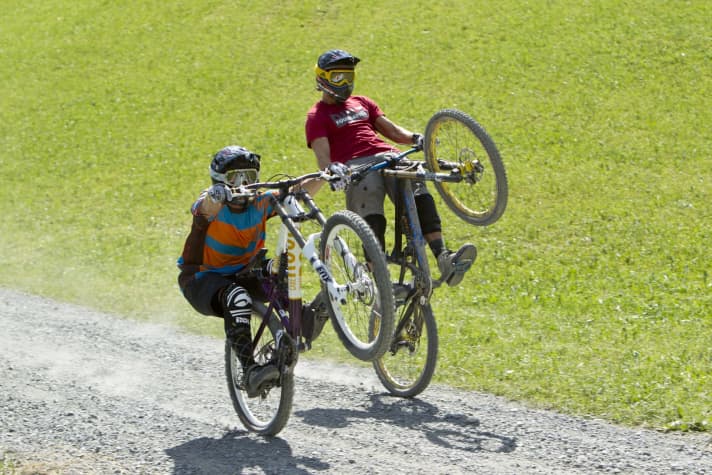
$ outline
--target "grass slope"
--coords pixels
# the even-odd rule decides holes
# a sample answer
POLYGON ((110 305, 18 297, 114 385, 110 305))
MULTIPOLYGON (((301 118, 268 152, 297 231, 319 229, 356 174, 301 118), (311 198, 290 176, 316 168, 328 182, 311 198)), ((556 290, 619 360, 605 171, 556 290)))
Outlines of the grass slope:
MULTIPOLYGON (((319 96, 313 89, 313 62, 322 50, 340 46, 362 57, 356 91, 374 97, 392 119, 420 131, 429 116, 439 108, 454 107, 470 113, 486 127, 499 146, 510 176, 510 205, 504 218, 492 228, 476 229, 462 225, 441 206, 450 245, 471 239, 480 249, 479 261, 459 288, 439 291, 434 300, 442 337, 438 380, 579 414, 594 415, 622 423, 709 431, 712 384, 710 242, 712 83, 709 2, 600 1, 592 2, 332 1, 245 1, 201 0, 187 2, 30 0, 0 8, 0 256, 3 266, 0 284, 143 318, 163 319, 199 332, 219 334, 221 324, 197 317, 177 292, 175 262, 189 225, 188 205, 207 180, 206 168, 212 152, 234 142, 262 153, 265 175, 313 170, 315 161, 303 141, 304 113, 319 96)), ((340 198, 323 191, 317 198, 328 212, 341 208, 340 198)), ((326 337, 317 354, 333 356, 335 343, 326 337)))

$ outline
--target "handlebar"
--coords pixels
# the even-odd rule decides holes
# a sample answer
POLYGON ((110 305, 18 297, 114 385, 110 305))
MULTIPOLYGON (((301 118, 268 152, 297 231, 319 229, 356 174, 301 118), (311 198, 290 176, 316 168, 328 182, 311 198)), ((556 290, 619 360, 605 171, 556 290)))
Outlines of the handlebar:
POLYGON ((477 159, 464 162, 452 162, 437 158, 437 165, 436 170, 432 170, 428 165, 421 161, 410 161, 405 157, 417 152, 422 151, 422 147, 414 147, 393 155, 388 154, 369 164, 354 167, 351 174, 351 182, 358 182, 368 173, 379 171, 384 175, 402 179, 441 182, 459 182, 464 181, 470 184, 475 184, 484 169, 477 159))
POLYGON ((262 182, 258 182, 234 188, 232 189, 238 192, 241 190, 275 189, 289 194, 291 188, 296 185, 299 185, 311 179, 318 179, 329 182, 330 181, 337 180, 339 178, 332 175, 325 170, 318 170, 320 171, 310 173, 296 177, 273 181, 262 182))
POLYGON ((405 157, 417 152, 422 151, 422 148, 418 147, 414 147, 396 154, 388 154, 373 163, 363 165, 353 168, 351 175, 351 181, 356 182, 362 179, 367 174, 371 172, 393 167, 398 164, 405 162, 405 157))
POLYGON ((387 155, 383 157, 383 159, 368 166, 367 171, 374 171, 389 167, 393 165, 396 165, 404 160, 406 156, 407 156, 422 150, 418 147, 414 147, 394 155, 387 155))
MULTIPOLYGON (((412 162, 405 158, 410 155, 422 151, 422 147, 415 146, 399 153, 393 154, 387 154, 372 163, 361 165, 353 168, 350 177, 350 182, 359 182, 366 174, 384 169, 383 173, 400 178, 411 179, 421 179, 433 181, 460 181, 464 177, 443 174, 430 171, 425 171, 421 168, 415 171, 401 170, 384 170, 399 165, 407 166, 423 163, 418 161, 412 162)), ((339 177, 332 174, 325 169, 295 177, 274 181, 260 182, 233 188, 233 192, 238 194, 242 191, 264 189, 274 189, 279 190, 284 194, 292 193, 291 188, 312 179, 317 179, 329 182, 339 180, 339 177)), ((438 160, 441 170, 448 170, 452 172, 460 172, 458 165, 438 160)))

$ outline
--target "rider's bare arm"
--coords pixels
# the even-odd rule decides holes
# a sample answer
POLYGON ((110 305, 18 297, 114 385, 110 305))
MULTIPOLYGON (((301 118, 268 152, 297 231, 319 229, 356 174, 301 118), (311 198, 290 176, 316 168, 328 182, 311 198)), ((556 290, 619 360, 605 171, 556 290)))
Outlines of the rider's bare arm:
POLYGON ((223 204, 218 202, 213 202, 208 195, 207 190, 204 190, 201 194, 192 207, 192 211, 193 215, 198 216, 203 216, 209 219, 215 217, 223 206, 223 204))
POLYGON ((399 144, 413 144, 413 134, 414 133, 390 121, 387 117, 382 115, 376 119, 375 126, 377 131, 390 140, 399 144))
MULTIPOLYGON (((317 165, 319 170, 323 170, 329 166, 331 162, 330 157, 330 146, 327 137, 321 137, 314 140, 310 144, 317 160, 317 165)), ((323 180, 313 179, 302 184, 303 188, 313 196, 319 191, 323 184, 323 180)))
POLYGON ((328 167, 331 162, 330 155, 330 147, 329 142, 327 137, 321 137, 316 139, 311 142, 311 147, 316 157, 319 169, 323 169, 328 167))

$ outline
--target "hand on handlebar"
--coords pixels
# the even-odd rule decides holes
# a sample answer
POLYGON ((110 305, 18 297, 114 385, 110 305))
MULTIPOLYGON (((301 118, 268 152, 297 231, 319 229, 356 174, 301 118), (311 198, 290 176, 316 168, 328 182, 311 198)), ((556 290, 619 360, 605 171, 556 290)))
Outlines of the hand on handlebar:
POLYGON ((422 135, 418 133, 414 133, 412 137, 412 143, 415 148, 419 150, 422 150, 424 145, 423 140, 423 135, 422 135))
POLYGON ((331 189, 334 191, 344 190, 348 185, 350 181, 350 175, 351 171, 350 168, 342 163, 334 162, 329 165, 328 169, 333 178, 329 181, 331 189))
POLYGON ((222 183, 217 183, 209 187, 207 191, 209 198, 214 202, 223 204, 231 201, 233 197, 230 188, 226 185, 222 183))

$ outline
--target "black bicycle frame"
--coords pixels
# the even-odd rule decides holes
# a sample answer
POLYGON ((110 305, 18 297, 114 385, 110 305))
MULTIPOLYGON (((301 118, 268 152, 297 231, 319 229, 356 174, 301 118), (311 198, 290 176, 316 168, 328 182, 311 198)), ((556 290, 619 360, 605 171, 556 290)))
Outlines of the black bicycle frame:
POLYGON ((415 284, 422 297, 429 299, 436 285, 431 276, 426 250, 426 243, 418 215, 412 183, 413 180, 433 180, 442 176, 435 173, 423 171, 416 172, 404 171, 389 168, 392 164, 396 164, 405 157, 420 150, 416 148, 411 148, 394 157, 390 157, 383 161, 376 163, 360 173, 379 172, 385 176, 394 178, 395 186, 394 194, 395 204, 395 241, 394 248, 389 260, 395 263, 401 263, 401 280, 404 274, 407 263, 407 253, 410 249, 421 271, 417 276, 415 284), (404 232, 408 236, 407 243, 413 248, 404 250, 402 239, 404 232), (406 222, 399 222, 404 216, 406 222))

